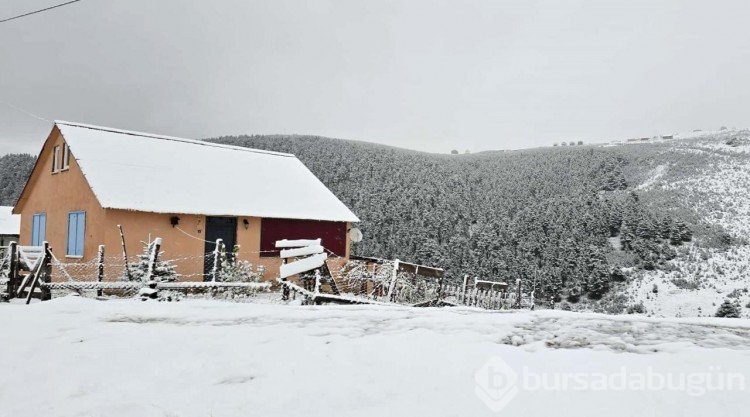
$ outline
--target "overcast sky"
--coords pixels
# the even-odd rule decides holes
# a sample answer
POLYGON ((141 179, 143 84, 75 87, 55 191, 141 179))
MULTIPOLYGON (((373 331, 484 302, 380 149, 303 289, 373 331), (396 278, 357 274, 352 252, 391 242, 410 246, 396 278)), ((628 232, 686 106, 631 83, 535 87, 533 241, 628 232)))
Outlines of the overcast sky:
MULTIPOLYGON (((597 141, 750 124, 750 2, 744 0, 510 1, 404 1, 285 1, 83 0, 78 3, 0 25, 0 99, 48 119, 67 120, 193 138, 233 134, 296 133, 355 139, 433 152, 533 147, 569 140, 597 141)), ((37 151, 52 126, 0 103, 0 153, 37 151)), ((0 19, 62 2, 58 0, 1 0, 0 19)))

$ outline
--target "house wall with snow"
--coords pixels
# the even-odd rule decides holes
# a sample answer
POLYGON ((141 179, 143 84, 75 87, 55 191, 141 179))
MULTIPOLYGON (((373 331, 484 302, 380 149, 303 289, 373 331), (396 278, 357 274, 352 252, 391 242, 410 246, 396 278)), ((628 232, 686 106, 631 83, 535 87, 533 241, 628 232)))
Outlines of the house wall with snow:
POLYGON ((122 270, 122 248, 118 225, 122 225, 130 261, 143 251, 143 242, 158 237, 162 238, 162 258, 175 260, 176 268, 185 280, 199 281, 205 278, 207 254, 213 251, 216 236, 240 246, 238 258, 266 268, 264 279, 276 279, 281 261, 268 246, 272 239, 322 238, 324 246, 336 253, 342 263, 348 259, 350 243, 348 231, 357 218, 294 156, 93 126, 56 122, 40 153, 36 164, 14 210, 21 218, 20 245, 37 245, 48 240, 56 257, 63 262, 90 265, 97 255, 99 245, 105 245, 105 274, 109 280, 118 277, 117 269, 122 270))
MULTIPOLYGON (((104 211, 93 194, 76 160, 71 155, 63 165, 63 149, 66 145, 59 129, 55 126, 44 144, 34 168, 14 209, 14 213, 21 215, 20 245, 38 245, 47 240, 56 255, 66 255, 68 232, 68 217, 70 212, 81 211, 86 213, 86 223, 84 229, 84 242, 101 242, 104 237, 104 211), (32 229, 35 221, 39 230, 32 240, 32 229), (53 170, 53 161, 56 157, 57 166, 53 170)), ((85 245, 83 254, 75 257, 69 256, 68 259, 92 259, 97 254, 97 245, 85 245)))
POLYGON ((20 228, 20 216, 12 214, 13 207, 5 206, 0 206, 0 247, 8 246, 10 242, 19 240, 20 228))

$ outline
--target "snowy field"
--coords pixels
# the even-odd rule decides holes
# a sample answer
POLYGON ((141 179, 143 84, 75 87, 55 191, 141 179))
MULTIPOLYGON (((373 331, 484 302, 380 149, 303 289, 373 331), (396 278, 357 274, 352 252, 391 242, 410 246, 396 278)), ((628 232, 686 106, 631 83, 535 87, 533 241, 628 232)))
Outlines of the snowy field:
POLYGON ((468 416, 491 415, 526 416, 670 416, 746 415, 750 392, 738 383, 738 375, 750 382, 750 319, 672 319, 568 313, 557 311, 509 313, 459 309, 426 309, 362 306, 328 306, 312 307, 188 300, 177 303, 96 300, 67 297, 32 305, 0 304, 0 416, 343 416, 468 416), (557 385, 558 390, 536 389, 542 372, 547 372, 549 385, 575 372, 584 377, 623 375, 643 374, 675 374, 676 388, 680 388, 678 374, 709 375, 702 382, 695 380, 681 389, 650 391, 629 385, 594 386, 557 385), (488 380, 482 369, 494 356, 505 362, 511 371, 488 380), (509 401, 499 413, 493 413, 474 391, 509 401), (733 390, 715 390, 724 372, 735 373, 733 390), (497 387, 513 387, 505 395, 497 387), (516 383, 509 373, 519 374, 516 383))

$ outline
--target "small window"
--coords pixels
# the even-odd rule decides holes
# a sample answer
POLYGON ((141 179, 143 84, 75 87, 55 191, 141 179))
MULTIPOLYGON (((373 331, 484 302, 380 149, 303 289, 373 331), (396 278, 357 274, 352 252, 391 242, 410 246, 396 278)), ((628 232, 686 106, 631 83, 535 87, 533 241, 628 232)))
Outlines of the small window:
POLYGON ((56 145, 53 149, 52 174, 53 173, 57 173, 59 170, 59 155, 60 147, 56 145))
POLYGON ((64 143, 63 146, 62 170, 68 170, 70 165, 70 152, 67 143, 64 143))
POLYGON ((77 212, 70 212, 68 222, 67 256, 72 257, 82 257, 84 252, 84 239, 86 214, 82 211, 77 212))
POLYGON ((41 213, 39 214, 33 214, 32 219, 32 233, 31 246, 42 246, 46 238, 46 214, 41 213))

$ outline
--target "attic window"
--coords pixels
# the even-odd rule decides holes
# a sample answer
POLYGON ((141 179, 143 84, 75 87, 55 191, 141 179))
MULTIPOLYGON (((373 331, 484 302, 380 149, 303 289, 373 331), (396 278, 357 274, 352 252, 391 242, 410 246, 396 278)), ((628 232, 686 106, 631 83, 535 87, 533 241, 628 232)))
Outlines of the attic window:
POLYGON ((54 146, 53 150, 52 173, 55 173, 59 172, 59 156, 60 146, 54 146))
POLYGON ((63 143, 63 155, 62 166, 62 170, 68 170, 70 165, 70 152, 67 143, 63 143))

